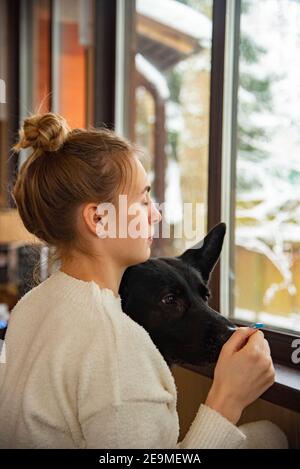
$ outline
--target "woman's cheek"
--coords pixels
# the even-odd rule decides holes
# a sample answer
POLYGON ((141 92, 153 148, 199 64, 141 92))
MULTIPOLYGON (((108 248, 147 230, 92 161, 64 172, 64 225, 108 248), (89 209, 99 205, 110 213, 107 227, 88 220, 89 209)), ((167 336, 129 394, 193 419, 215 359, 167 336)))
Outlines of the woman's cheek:
POLYGON ((134 211, 133 208, 128 216, 128 233, 129 237, 135 238, 142 238, 147 239, 149 235, 148 222, 148 210, 146 205, 136 204, 134 211))

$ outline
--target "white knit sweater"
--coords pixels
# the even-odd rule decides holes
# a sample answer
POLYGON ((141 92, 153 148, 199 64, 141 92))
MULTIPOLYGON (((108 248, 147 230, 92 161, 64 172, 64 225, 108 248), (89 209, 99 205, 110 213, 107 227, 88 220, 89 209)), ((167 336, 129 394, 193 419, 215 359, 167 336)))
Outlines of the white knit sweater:
POLYGON ((121 310, 121 297, 116 297, 112 290, 101 288, 93 281, 87 282, 76 279, 58 270, 46 280, 23 296, 12 311, 5 342, 6 363, 0 363, 0 448, 178 448, 240 448, 247 436, 221 414, 202 404, 184 440, 178 443, 179 423, 176 407, 177 393, 174 378, 165 361, 146 330, 135 322, 121 310))

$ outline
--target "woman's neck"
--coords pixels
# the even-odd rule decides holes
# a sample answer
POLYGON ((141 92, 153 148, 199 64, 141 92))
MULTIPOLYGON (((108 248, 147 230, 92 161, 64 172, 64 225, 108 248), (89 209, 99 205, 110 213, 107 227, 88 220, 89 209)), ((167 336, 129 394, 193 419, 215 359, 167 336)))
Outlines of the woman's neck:
POLYGON ((68 260, 63 261, 61 265, 60 270, 73 277, 85 281, 94 281, 102 288, 107 288, 113 291, 116 297, 117 296, 122 276, 125 270, 126 269, 116 265, 112 262, 104 262, 103 259, 91 259, 79 255, 68 260))

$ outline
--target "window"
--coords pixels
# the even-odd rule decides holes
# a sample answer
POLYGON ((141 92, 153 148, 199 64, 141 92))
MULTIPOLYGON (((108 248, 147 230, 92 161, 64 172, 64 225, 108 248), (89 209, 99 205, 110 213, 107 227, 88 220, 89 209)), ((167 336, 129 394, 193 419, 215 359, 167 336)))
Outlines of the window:
MULTIPOLYGON (((211 305, 239 325, 246 325, 263 317, 266 325, 264 334, 269 343, 276 370, 276 383, 262 397, 263 399, 294 410, 299 411, 299 365, 295 352, 299 339, 299 329, 291 314, 283 310, 277 310, 277 314, 284 322, 279 323, 274 312, 267 317, 262 315, 263 311, 246 310, 253 315, 246 316, 239 303, 244 298, 237 298, 237 287, 241 285, 237 265, 241 261, 237 254, 239 243, 237 234, 239 227, 239 196, 241 176, 247 176, 240 171, 238 165, 242 152, 242 126, 249 123, 241 118, 247 114, 251 124, 262 128, 264 113, 260 117, 250 106, 258 103, 242 90, 243 81, 241 75, 245 70, 241 65, 242 58, 246 51, 240 50, 250 44, 243 44, 243 21, 252 8, 252 14, 260 13, 254 22, 257 28, 263 20, 273 19, 278 26, 267 6, 279 9, 284 16, 291 19, 291 23, 284 22, 285 34, 294 32, 292 42, 299 41, 299 35, 295 35, 296 28, 294 21, 299 23, 298 9, 300 2, 284 1, 244 2, 240 0, 224 2, 216 0, 213 3, 213 26, 210 117, 209 179, 208 184, 208 227, 210 228, 220 221, 227 222, 227 231, 221 256, 220 271, 213 275, 210 284, 213 294, 211 305), (246 105, 250 105, 247 111, 241 109, 243 98, 246 105)), ((287 94, 280 93, 275 98, 285 99, 289 120, 283 119, 277 129, 285 123, 286 132, 282 137, 286 145, 297 142, 297 138, 291 138, 290 130, 299 120, 291 119, 298 111, 296 105, 298 101, 299 87, 292 86, 299 78, 299 73, 295 73, 287 88, 287 94), (291 93, 294 98, 295 106, 287 98, 291 93)), ((249 262, 244 262, 242 266, 244 279, 248 280, 243 285, 242 295, 251 301, 253 296, 249 294, 250 283, 260 285, 254 275, 249 262)), ((286 73, 295 65, 295 71, 299 69, 297 54, 299 47, 293 48, 286 35, 286 43, 281 39, 282 47, 292 48, 294 56, 288 63, 289 54, 279 63, 286 64, 286 73)), ((213 367, 195 367, 185 364, 187 368, 213 378, 213 367)), ((286 174, 283 170, 282 175, 288 184, 280 187, 281 191, 290 187, 288 191, 291 198, 295 198, 291 188, 293 178, 286 178, 286 174)), ((259 67, 252 67, 256 85, 264 78, 259 67)), ((275 167, 261 167, 260 174, 255 173, 257 178, 263 174, 267 178, 275 167)), ((278 108, 269 124, 282 117, 283 108, 278 108)), ((266 30, 269 35, 269 45, 277 42, 272 35, 276 27, 266 30)), ((288 166, 290 152, 280 153, 288 166)), ((282 193, 272 192, 274 198, 269 199, 271 204, 282 193)), ((292 262, 297 259, 296 246, 293 250, 292 262)), ((267 141, 268 145, 277 134, 273 132, 267 141)), ((264 86, 258 86, 258 91, 264 96, 264 86)), ((258 168, 263 159, 259 157, 255 164, 258 168)), ((277 146, 275 154, 282 150, 282 146, 277 146)), ((282 213, 282 223, 286 223, 286 216, 282 213)), ((273 84, 276 90, 277 71, 273 84)), ((259 34, 254 37, 255 42, 259 41, 259 34)), ((264 49, 260 43, 259 49, 264 54, 264 49)), ((274 260, 279 252, 274 249, 274 260)), ((253 237, 254 248, 258 238, 253 237)), ((256 250, 252 249, 250 254, 256 255, 256 250)), ((257 134, 263 139, 263 131, 257 134)), ((295 159, 290 159, 293 168, 295 159)), ((249 47, 250 59, 253 51, 249 47)), ((249 80, 243 83, 249 86, 249 80)), ((255 137, 251 143, 257 143, 255 137)), ((256 295, 261 293, 257 288, 256 295)), ((266 63, 271 63, 265 58, 266 63)))
POLYGON ((93 72, 93 45, 94 29, 93 20, 94 2, 90 0, 83 1, 79 0, 54 0, 53 11, 53 52, 52 56, 53 66, 52 72, 53 82, 53 110, 63 115, 67 120, 71 127, 84 127, 93 121, 92 114, 93 82, 92 78, 93 72))
POLYGON ((40 277, 42 281, 47 275, 47 248, 38 242, 33 250, 28 245, 34 243, 34 237, 27 232, 20 219, 10 194, 19 168, 31 152, 29 148, 17 154, 8 151, 15 142, 20 122, 31 113, 41 113, 49 111, 59 112, 65 116, 72 127, 84 127, 94 123, 94 21, 94 0, 30 0, 14 1, 2 0, 0 6, 0 85, 6 83, 6 103, 0 102, 0 264, 0 303, 10 310, 18 300, 32 285, 32 276, 35 259, 40 258, 41 262, 40 277))
POLYGON ((50 6, 50 0, 42 0, 34 1, 25 0, 21 5, 21 44, 20 65, 23 72, 20 82, 21 90, 21 113, 24 117, 28 115, 28 111, 48 112, 51 107, 51 72, 50 65, 51 59, 50 54, 51 48, 50 44, 51 32, 51 26, 50 19, 51 15, 50 6))
MULTIPOLYGON (((178 0, 136 0, 133 20, 127 31, 131 29, 131 38, 125 37, 124 42, 129 49, 120 53, 128 57, 122 74, 117 72, 117 80, 124 80, 124 72, 126 85, 122 96, 117 96, 117 102, 127 96, 127 107, 123 116, 130 116, 129 122, 117 122, 117 131, 126 129, 125 133, 142 147, 147 157, 145 165, 152 184, 151 196, 159 204, 165 203, 164 219, 166 232, 171 236, 155 237, 152 249, 152 255, 177 255, 201 239, 206 232, 207 211, 208 159, 209 129, 210 76, 212 23, 212 1, 178 0), (181 231, 183 224, 183 207, 185 203, 190 205, 191 237, 185 236, 186 232, 181 231), (132 50, 132 57, 127 53, 132 50)), ((123 13, 124 18, 129 18, 129 13, 119 1, 119 15, 123 13)))
POLYGON ((234 266, 234 316, 238 319, 261 322, 270 327, 300 332, 300 285, 299 281, 300 261, 300 106, 300 38, 299 34, 300 14, 300 2, 292 0, 266 0, 259 2, 252 0, 242 0, 241 7, 239 53, 239 77, 237 115, 237 157, 236 161, 234 266))
MULTIPOLYGON (((20 57, 18 58, 21 72, 20 87, 20 104, 19 111, 21 120, 28 116, 28 113, 41 112, 46 112, 51 110, 51 46, 51 5, 50 0, 24 0, 21 4, 20 16, 21 20, 20 25, 20 57)), ((22 165, 28 154, 28 150, 22 150, 18 158, 18 168, 22 165)))
MULTIPOLYGON (((94 34, 92 21, 94 4, 93 0, 82 2, 78 0, 32 0, 25 0, 21 4, 21 45, 20 64, 22 80, 21 81, 20 118, 22 119, 27 116, 29 112, 44 112, 51 111, 60 113, 67 119, 71 127, 84 127, 93 122, 93 40, 94 34)), ((27 157, 28 151, 21 151, 19 159, 19 167, 27 157)))

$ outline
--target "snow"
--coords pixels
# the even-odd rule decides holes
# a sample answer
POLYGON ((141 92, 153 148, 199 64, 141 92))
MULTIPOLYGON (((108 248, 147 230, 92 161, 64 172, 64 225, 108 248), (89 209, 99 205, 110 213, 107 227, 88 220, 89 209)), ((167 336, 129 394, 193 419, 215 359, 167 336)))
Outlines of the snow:
MULTIPOLYGON (((240 62, 240 71, 245 72, 250 72, 257 78, 262 78, 269 75, 279 76, 279 79, 272 84, 272 93, 274 108, 271 115, 260 116, 260 121, 256 121, 260 125, 270 125, 271 119, 274 126, 274 131, 269 146, 270 153, 280 162, 286 153, 286 146, 290 147, 287 158, 290 162, 299 158, 300 112, 300 56, 299 52, 300 44, 299 26, 300 22, 300 3, 290 0, 265 0, 261 2, 253 1, 248 15, 242 15, 241 24, 241 29, 267 51, 261 58, 260 63, 250 64, 240 62)), ((243 92, 240 88, 239 93, 240 97, 243 92)), ((242 95, 243 100, 246 95, 242 95)), ((255 119, 259 117, 255 115, 255 119)))
MULTIPOLYGON (((264 0, 264 2, 253 1, 248 14, 242 15, 241 26, 242 30, 259 45, 265 47, 266 53, 261 56, 259 63, 252 64, 240 63, 240 71, 261 79, 268 76, 279 76, 272 83, 271 88, 273 107, 271 112, 266 111, 258 113, 239 112, 239 121, 246 128, 257 126, 267 130, 271 134, 264 140, 257 141, 250 139, 248 143, 253 143, 262 151, 268 154, 263 160, 256 155, 239 152, 237 163, 237 173, 252 189, 238 192, 237 197, 239 204, 236 210, 237 223, 235 244, 253 252, 260 253, 268 259, 280 273, 282 278, 280 282, 271 284, 265 291, 263 300, 265 305, 270 303, 278 291, 286 289, 289 295, 296 295, 296 289, 291 269, 293 262, 292 253, 288 250, 293 244, 300 244, 300 173, 300 118, 300 36, 299 32, 300 16, 300 3, 289 0, 264 0), (241 208, 240 202, 258 201, 252 208, 241 208), (252 221, 243 224, 243 219, 252 221)), ((256 313, 237 309, 237 315, 246 319, 247 315, 278 327, 300 330, 300 313, 283 317, 264 312, 256 313)), ((248 106, 255 103, 247 91, 239 88, 239 100, 248 106)))
POLYGON ((211 42, 212 32, 212 28, 211 21, 204 15, 190 7, 174 0, 137 0, 136 5, 137 12, 142 15, 150 18, 162 24, 170 27, 191 37, 198 39, 200 44, 205 47, 208 47, 211 42))
POLYGON ((210 72, 211 68, 211 44, 207 44, 207 48, 202 50, 198 53, 189 57, 188 60, 183 60, 178 63, 175 68, 178 72, 182 73, 186 72, 187 73, 193 73, 201 71, 206 71, 210 72))
POLYGON ((170 101, 169 100, 166 104, 166 125, 169 132, 176 132, 181 133, 184 129, 184 122, 181 110, 181 106, 177 103, 170 101))
POLYGON ((154 65, 149 62, 145 57, 138 53, 135 57, 136 70, 149 80, 155 87, 161 98, 165 100, 169 99, 169 89, 165 78, 154 65))

